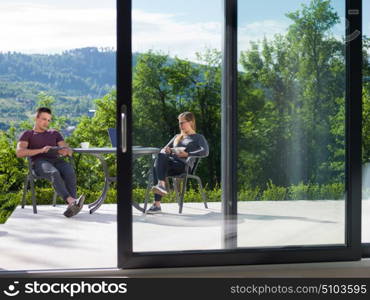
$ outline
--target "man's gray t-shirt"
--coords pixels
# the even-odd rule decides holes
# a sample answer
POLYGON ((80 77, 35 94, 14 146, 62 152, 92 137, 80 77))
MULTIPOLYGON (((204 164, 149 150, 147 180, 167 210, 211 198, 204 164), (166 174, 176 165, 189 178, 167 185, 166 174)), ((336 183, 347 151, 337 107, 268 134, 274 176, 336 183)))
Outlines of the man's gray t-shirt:
MULTIPOLYGON (((27 130, 22 133, 19 138, 19 141, 23 141, 28 142, 28 149, 38 149, 42 148, 46 146, 58 146, 58 142, 62 141, 64 140, 61 134, 55 130, 51 129, 43 132, 37 132, 33 130, 27 130)), ((41 153, 30 157, 32 162, 33 162, 41 158, 54 159, 58 158, 58 154, 54 151, 50 151, 46 153, 41 153)))

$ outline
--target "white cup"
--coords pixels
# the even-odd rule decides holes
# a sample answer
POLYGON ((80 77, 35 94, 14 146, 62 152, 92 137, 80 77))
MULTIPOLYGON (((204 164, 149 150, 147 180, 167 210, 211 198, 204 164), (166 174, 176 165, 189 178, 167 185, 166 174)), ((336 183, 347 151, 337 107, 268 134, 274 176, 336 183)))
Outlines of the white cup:
POLYGON ((174 149, 176 154, 178 154, 186 149, 185 147, 175 147, 174 149))
POLYGON ((89 148, 89 142, 84 142, 80 143, 81 147, 82 148, 89 148))

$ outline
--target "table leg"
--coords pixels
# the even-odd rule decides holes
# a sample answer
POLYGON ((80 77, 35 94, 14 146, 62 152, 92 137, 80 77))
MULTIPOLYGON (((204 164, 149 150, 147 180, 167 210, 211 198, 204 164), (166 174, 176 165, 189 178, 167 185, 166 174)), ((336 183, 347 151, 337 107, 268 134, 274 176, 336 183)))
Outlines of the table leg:
POLYGON ((90 214, 92 214, 94 212, 102 205, 106 198, 108 190, 109 190, 109 185, 110 183, 108 179, 106 177, 105 181, 104 186, 102 193, 98 199, 92 203, 87 206, 90 208, 90 214))
POLYGON ((108 190, 109 190, 109 185, 111 181, 109 179, 109 171, 108 166, 103 156, 99 154, 91 154, 100 160, 104 173, 105 178, 104 185, 102 193, 98 199, 92 203, 88 205, 88 206, 90 210, 90 214, 92 214, 94 212, 102 205, 106 198, 108 190))
MULTIPOLYGON (((116 178, 110 177, 109 175, 109 171, 108 166, 103 156, 99 154, 91 154, 93 155, 99 159, 103 168, 105 178, 104 185, 102 193, 98 199, 92 203, 87 206, 90 210, 90 214, 94 213, 104 202, 107 196, 107 191, 108 193, 110 183, 116 181, 116 178)), ((142 212, 144 212, 146 207, 146 205, 143 209, 139 204, 134 201, 132 201, 132 205, 137 209, 142 212)))

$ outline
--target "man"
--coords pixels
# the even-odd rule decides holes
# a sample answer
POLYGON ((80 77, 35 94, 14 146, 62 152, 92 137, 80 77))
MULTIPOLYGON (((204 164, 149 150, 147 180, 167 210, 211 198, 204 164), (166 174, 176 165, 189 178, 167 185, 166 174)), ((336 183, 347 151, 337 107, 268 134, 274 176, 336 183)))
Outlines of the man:
POLYGON ((65 161, 62 157, 68 156, 72 156, 72 150, 65 142, 61 134, 57 131, 49 128, 52 117, 51 109, 45 107, 41 107, 36 110, 35 122, 33 130, 27 130, 22 133, 18 142, 16 152, 17 157, 31 157, 32 166, 36 174, 51 181, 57 194, 69 205, 64 213, 65 217, 71 217, 79 213, 83 206, 85 197, 82 195, 77 198, 76 177, 74 170, 70 164, 65 161))

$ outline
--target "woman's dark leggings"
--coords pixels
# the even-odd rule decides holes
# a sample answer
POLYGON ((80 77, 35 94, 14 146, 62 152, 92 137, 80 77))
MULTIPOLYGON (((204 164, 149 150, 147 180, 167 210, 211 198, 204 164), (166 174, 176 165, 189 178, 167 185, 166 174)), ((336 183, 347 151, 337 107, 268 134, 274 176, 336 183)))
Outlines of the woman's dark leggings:
MULTIPOLYGON (((155 161, 153 169, 153 175, 154 185, 156 185, 157 184, 159 180, 165 180, 167 176, 171 176, 178 175, 184 172, 185 172, 185 166, 186 166, 184 162, 169 154, 163 153, 159 153, 156 160, 155 161)), ((154 195, 154 200, 157 201, 161 201, 161 196, 157 194, 154 195)))

